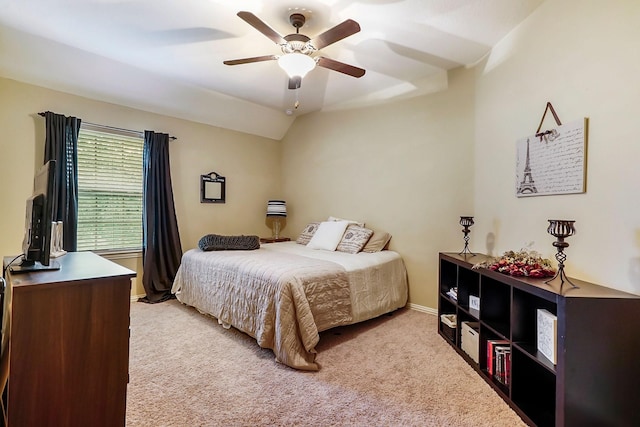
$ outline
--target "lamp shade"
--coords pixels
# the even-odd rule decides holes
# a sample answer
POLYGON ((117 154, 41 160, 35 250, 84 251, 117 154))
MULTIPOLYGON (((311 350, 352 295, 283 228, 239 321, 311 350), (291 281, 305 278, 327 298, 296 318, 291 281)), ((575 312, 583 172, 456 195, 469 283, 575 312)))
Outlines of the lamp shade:
POLYGON ((461 216, 460 219, 460 225, 465 226, 470 226, 474 225, 474 220, 472 216, 461 216))
POLYGON ((296 52, 281 55, 277 62, 281 68, 286 72, 289 77, 299 77, 303 78, 308 72, 315 68, 316 63, 314 59, 307 55, 296 52))
POLYGON ((266 217, 286 217, 287 215, 286 202, 283 200, 268 200, 266 217))

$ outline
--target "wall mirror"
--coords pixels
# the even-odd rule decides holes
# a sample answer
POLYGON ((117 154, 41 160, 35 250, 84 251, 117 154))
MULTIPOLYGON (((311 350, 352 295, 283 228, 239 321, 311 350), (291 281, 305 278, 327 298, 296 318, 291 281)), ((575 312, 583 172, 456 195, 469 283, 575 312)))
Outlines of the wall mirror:
POLYGON ((201 175, 201 203, 225 203, 226 189, 226 178, 215 172, 210 172, 209 174, 201 175))

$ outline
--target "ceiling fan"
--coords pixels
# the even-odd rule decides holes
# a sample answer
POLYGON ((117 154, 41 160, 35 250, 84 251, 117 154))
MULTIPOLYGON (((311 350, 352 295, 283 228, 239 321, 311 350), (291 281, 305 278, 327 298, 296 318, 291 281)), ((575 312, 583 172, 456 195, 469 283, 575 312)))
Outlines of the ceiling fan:
POLYGON ((348 64, 321 56, 311 56, 316 52, 325 47, 360 31, 360 26, 356 21, 349 19, 337 25, 312 39, 305 35, 299 33, 299 29, 305 24, 306 18, 304 14, 298 13, 292 13, 289 18, 291 25, 296 29, 296 33, 283 36, 269 26, 251 12, 241 11, 236 14, 249 24, 280 46, 283 55, 270 55, 223 61, 225 65, 235 65, 272 60, 276 60, 289 76, 288 89, 296 89, 300 88, 303 77, 317 65, 321 67, 336 71, 358 78, 365 74, 365 70, 348 64))

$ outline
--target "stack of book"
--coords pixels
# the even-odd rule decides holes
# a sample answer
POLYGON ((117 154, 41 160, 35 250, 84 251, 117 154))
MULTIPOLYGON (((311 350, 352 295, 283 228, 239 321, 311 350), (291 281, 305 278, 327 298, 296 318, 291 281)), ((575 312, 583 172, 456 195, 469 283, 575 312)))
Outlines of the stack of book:
POLYGON ((452 287, 454 288, 449 289, 449 291, 447 291, 447 295, 454 300, 458 301, 457 300, 457 287, 452 287))
POLYGON ((494 378, 505 386, 509 386, 510 382, 511 351, 510 347, 497 347, 495 350, 495 361, 496 371, 494 374, 494 378))
POLYGON ((503 385, 508 386, 510 381, 511 349, 508 340, 487 340, 487 373, 503 385))

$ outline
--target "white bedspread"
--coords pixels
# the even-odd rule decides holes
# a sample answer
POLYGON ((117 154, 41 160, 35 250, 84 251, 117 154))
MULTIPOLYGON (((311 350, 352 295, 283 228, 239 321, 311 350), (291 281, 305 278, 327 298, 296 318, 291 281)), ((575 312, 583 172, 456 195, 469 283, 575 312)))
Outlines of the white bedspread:
POLYGON ((374 253, 364 253, 350 254, 338 251, 327 251, 310 249, 294 242, 282 242, 284 243, 262 245, 261 248, 315 258, 330 261, 340 265, 345 269, 348 277, 350 289, 352 310, 352 323, 356 323, 373 318, 405 306, 408 298, 407 272, 403 261, 398 252, 386 250, 374 253))
POLYGON ((314 361, 320 331, 372 318, 404 306, 407 300, 406 272, 401 258, 396 252, 388 252, 351 254, 310 249, 294 242, 263 244, 258 251, 220 251, 204 252, 194 248, 184 254, 172 290, 180 301, 235 327, 254 337, 260 346, 272 349, 278 361, 298 369, 317 370, 318 366, 314 361))

